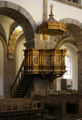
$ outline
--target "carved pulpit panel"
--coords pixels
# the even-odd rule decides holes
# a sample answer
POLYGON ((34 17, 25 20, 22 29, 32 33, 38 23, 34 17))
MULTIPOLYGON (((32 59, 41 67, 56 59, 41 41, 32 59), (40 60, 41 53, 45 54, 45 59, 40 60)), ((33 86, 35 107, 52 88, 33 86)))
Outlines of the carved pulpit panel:
POLYGON ((39 65, 39 51, 38 50, 34 50, 33 53, 33 65, 36 65, 34 66, 39 65))
POLYGON ((45 58, 46 56, 46 65, 50 66, 51 62, 51 60, 50 55, 46 55, 45 58))
POLYGON ((38 55, 36 55, 38 54, 34 55, 34 65, 37 65, 38 63, 38 55))
POLYGON ((42 75, 50 74, 57 75, 62 76, 60 75, 64 74, 65 70, 65 56, 66 50, 52 49, 27 49, 25 52, 25 70, 31 74, 44 74, 42 75))
POLYGON ((62 56, 58 55, 56 57, 56 65, 58 65, 58 67, 61 63, 61 57, 62 56))

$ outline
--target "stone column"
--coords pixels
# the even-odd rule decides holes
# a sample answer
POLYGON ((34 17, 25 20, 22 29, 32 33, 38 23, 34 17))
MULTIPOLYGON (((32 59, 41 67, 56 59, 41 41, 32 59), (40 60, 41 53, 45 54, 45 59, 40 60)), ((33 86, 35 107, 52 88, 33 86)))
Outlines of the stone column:
POLYGON ((4 97, 8 98, 9 97, 10 89, 8 88, 10 88, 9 75, 9 67, 7 55, 7 48, 5 46, 4 53, 4 97))
MULTIPOLYGON (((48 0, 43 0, 43 21, 45 21, 49 18, 47 17, 48 15, 47 16, 48 12, 48 0)), ((43 40, 48 40, 48 35, 44 34, 43 36, 43 40)))
POLYGON ((78 91, 81 92, 82 92, 82 51, 78 51, 78 91))
POLYGON ((48 0, 43 0, 43 21, 45 21, 49 18, 47 17, 48 11, 48 0))
POLYGON ((82 41, 78 42, 78 90, 81 94, 82 92, 82 42, 80 42, 82 41))
POLYGON ((12 54, 8 53, 8 50, 6 45, 5 44, 4 51, 4 95, 6 98, 10 97, 10 93, 11 87, 12 84, 14 79, 15 79, 15 62, 14 53, 12 54))

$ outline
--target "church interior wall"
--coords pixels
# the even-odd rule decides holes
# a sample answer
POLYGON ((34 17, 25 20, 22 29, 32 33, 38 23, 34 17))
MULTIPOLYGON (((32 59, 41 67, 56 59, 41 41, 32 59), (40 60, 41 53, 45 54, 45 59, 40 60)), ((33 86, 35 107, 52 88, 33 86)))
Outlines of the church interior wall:
MULTIPOLYGON (((15 79, 24 58, 24 52, 23 50, 27 48, 33 48, 35 44, 35 48, 44 49, 53 49, 51 48, 67 49, 67 54, 65 55, 70 56, 71 62, 71 70, 72 74, 71 78, 64 78, 64 76, 60 77, 58 76, 57 80, 55 77, 51 78, 51 76, 45 76, 43 72, 38 75, 33 75, 31 79, 28 74, 27 78, 23 78, 25 79, 25 82, 24 86, 30 79, 31 82, 28 86, 29 91, 28 89, 27 94, 23 97, 28 98, 28 97, 31 92, 31 97, 35 95, 40 95, 45 96, 45 100, 50 102, 50 104, 52 103, 53 108, 55 104, 59 105, 58 102, 62 103, 61 104, 61 110, 59 106, 58 108, 62 111, 60 113, 61 115, 66 118, 61 118, 62 120, 66 120, 67 114, 67 105, 68 101, 70 103, 79 105, 77 109, 82 116, 82 10, 78 8, 74 8, 73 6, 69 6, 65 4, 54 1, 53 2, 53 12, 55 20, 59 20, 64 21, 67 27, 67 31, 63 34, 56 36, 46 36, 35 33, 33 26, 37 27, 36 26, 36 25, 30 24, 29 26, 30 20, 32 21, 34 20, 37 25, 43 20, 43 0, 20 0, 20 3, 19 0, 9 0, 7 1, 17 4, 15 5, 19 5, 26 10, 29 14, 28 19, 29 17, 25 31, 24 30, 26 22, 24 25, 22 31, 15 34, 13 34, 17 26, 21 25, 16 22, 19 22, 3 15, 0 15, 0 23, 2 24, 3 28, 3 32, 6 35, 2 34, 6 40, 5 44, 4 42, 5 40, 0 36, 0 96, 9 97, 10 97, 10 95, 11 87, 15 79), (62 82, 61 78, 62 80, 66 79, 68 85, 71 85, 71 89, 64 89, 67 90, 69 91, 63 91, 61 86, 62 82), (16 26, 12 27, 14 22, 16 23, 16 26), (81 95, 77 93, 77 91, 81 91, 81 95), (52 99, 56 94, 57 100, 56 98, 52 99), (24 43, 28 44, 25 48, 24 43), (25 34, 28 33, 26 38, 25 34), (11 45, 11 50, 9 49, 10 47, 11 45), (34 34, 34 38, 33 40, 33 36, 34 34), (30 17, 31 14, 31 19, 30 17), (43 39, 46 38, 48 39, 43 39), (53 79, 55 80, 50 80, 53 79), (29 88, 30 85, 30 90, 29 88)), ((45 14, 49 15, 51 0, 48 0, 48 8, 46 12, 45 10, 45 14)), ((73 115, 74 114, 68 114, 72 120, 73 115)), ((19 6, 19 13, 21 12, 21 8, 19 6)), ((30 66, 34 67, 32 65, 34 61, 32 61, 30 66)), ((30 56, 30 58, 34 60, 33 57, 30 56)), ((41 65, 39 61, 37 65, 41 65)), ((33 69, 37 69, 36 65, 33 69)), ((31 61, 28 57, 28 61, 31 61)), ((49 63, 45 65, 50 65, 49 63)), ((46 63, 47 63, 47 59, 45 58, 46 59, 46 63)), ((21 22, 22 24, 22 20, 20 20, 21 22)), ((50 60, 52 59, 47 58, 50 60)), ((24 65, 23 68, 25 68, 24 65)), ((58 75, 57 72, 56 75, 58 75)), ((21 81, 16 81, 19 82, 21 81)), ((27 62, 27 58, 26 61, 27 62)))
POLYGON ((48 0, 48 16, 50 11, 49 7, 50 9, 50 4, 53 4, 53 13, 56 20, 60 21, 62 19, 67 18, 71 18, 76 20, 80 22, 81 24, 82 22, 82 10, 78 8, 76 8, 72 6, 67 5, 63 3, 60 3, 56 1, 48 0), (62 8, 63 8, 63 9, 62 10, 62 8), (79 18, 79 16, 80 16, 80 17, 79 18))
MULTIPOLYGON (((4 1, 8 1, 16 4, 22 7, 27 11, 29 12, 36 22, 38 25, 41 21, 42 23, 43 15, 43 0, 28 0, 30 1, 24 0, 25 1, 21 0, 20 1, 19 3, 19 0, 12 0, 14 1, 10 0, 6 0, 4 1)), ((2 1, 3 1, 4 0, 2 0, 2 1)), ((20 8, 19 7, 19 9, 20 9, 20 8)))
MULTIPOLYGON (((9 73, 7 75, 7 81, 5 79, 4 85, 5 83, 5 88, 6 88, 5 91, 8 90, 9 93, 9 85, 8 87, 6 84, 8 84, 7 82, 11 82, 10 83, 11 86, 12 82, 14 79, 16 75, 18 70, 19 70, 21 64, 24 57, 23 54, 24 45, 23 45, 25 42, 25 38, 22 39, 21 38, 17 44, 15 52, 16 57, 11 60, 7 58, 8 56, 6 55, 6 59, 9 60, 4 63, 1 63, 1 69, 2 74, 3 74, 2 70, 3 72, 2 64, 6 64, 9 65, 6 69, 9 73)), ((58 20, 63 20, 61 19, 66 18, 66 19, 65 23, 68 19, 68 23, 67 24, 69 23, 75 23, 76 24, 75 20, 76 21, 80 21, 78 22, 77 22, 79 27, 79 23, 80 23, 82 18, 81 13, 82 13, 81 10, 73 7, 71 7, 67 5, 61 4, 63 3, 53 2, 54 7, 54 13, 53 11, 54 17, 54 18, 58 20), (60 10, 62 9, 62 6, 64 11, 60 10), (64 12, 65 10, 65 14, 64 12)), ((20 2, 17 0, 14 1, 12 2, 14 3, 23 7, 26 11, 30 13, 33 18, 36 22, 37 24, 41 22, 43 18, 43 2, 40 0, 36 0, 35 2, 32 6, 32 4, 34 1, 31 0, 29 3, 30 4, 25 4, 29 2, 25 1, 25 2, 21 0, 20 1, 20 2), (36 7, 37 6, 39 7, 36 7)), ((78 68, 80 71, 81 67, 81 60, 82 60, 81 55, 79 55, 80 59, 79 61, 80 61, 79 63, 78 61, 78 57, 77 59, 78 55, 77 56, 78 52, 76 51, 71 47, 67 47, 70 51, 72 55, 72 60, 74 61, 72 67, 73 65, 73 84, 72 88, 77 90, 78 88, 78 78, 79 78, 80 78, 80 82, 81 80, 81 74, 80 72, 78 77, 77 73, 78 75, 78 68), (80 63, 80 65, 77 64, 80 63)), ((55 44, 56 44, 55 41, 55 37, 50 37, 49 35, 47 40, 43 40, 43 35, 39 35, 35 33, 34 36, 35 34, 35 41, 34 39, 35 44, 35 48, 45 48, 47 49, 54 48, 55 44)), ((59 81, 53 84, 55 84, 59 87, 55 88, 59 90, 61 89, 60 86, 60 80, 57 80, 59 81)), ((48 1, 48 14, 50 10, 49 9, 50 5, 52 2, 48 1)), ((4 86, 2 86, 1 91, 1 95, 4 95, 2 94, 3 92, 3 88, 4 86)), ((80 45, 80 51, 82 50, 81 43, 80 45)), ((72 32, 69 31, 69 29, 68 30, 70 33, 71 36, 72 32)), ((3 81, 3 76, 1 76, 2 81, 3 81)), ((6 33, 8 37, 8 33, 6 31, 6 33)), ((77 38, 75 38, 74 40, 75 42, 77 38)), ((77 44, 79 45, 78 41, 77 39, 77 44)), ((32 44, 33 43, 28 44, 31 46, 32 44)), ((72 29, 72 25, 70 24, 70 25, 72 29)), ((28 31, 26 32, 30 31, 28 27, 28 31)), ((3 83, 3 82, 1 82, 1 86, 3 83)), ((3 54, 3 51, 0 52, 3 54)), ((0 60, 3 61, 3 58, 0 60)), ((81 42, 81 38, 80 36, 80 40, 81 42)), ((13 1, 9 0, 11 2, 13 1)), ((6 94, 7 96, 8 94, 8 93, 6 94)), ((11 22, 13 21, 12 19, 11 22)), ((4 24, 5 20, 3 23, 4 24)), ((74 30, 73 28, 72 31, 74 30)), ((31 32, 30 35, 31 37, 31 32)), ((2 51, 2 46, 1 49, 2 51)), ((30 17, 29 19, 31 19, 30 17)), ((81 23, 80 25, 82 25, 81 23)), ((0 44, 1 46, 1 42, 0 44)), ((9 18, 8 19, 9 21, 9 18)), ((74 36, 74 33, 73 34, 74 36)))

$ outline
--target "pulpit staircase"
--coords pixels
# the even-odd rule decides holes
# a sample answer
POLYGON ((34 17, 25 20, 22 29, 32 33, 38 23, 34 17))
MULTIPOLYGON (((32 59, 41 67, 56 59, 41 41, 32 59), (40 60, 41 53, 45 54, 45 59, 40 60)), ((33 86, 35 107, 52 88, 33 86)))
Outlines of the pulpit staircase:
POLYGON ((22 63, 22 64, 19 70, 15 80, 11 88, 11 93, 10 93, 12 98, 23 98, 29 90, 33 80, 33 76, 26 73, 24 69, 24 59, 22 63))

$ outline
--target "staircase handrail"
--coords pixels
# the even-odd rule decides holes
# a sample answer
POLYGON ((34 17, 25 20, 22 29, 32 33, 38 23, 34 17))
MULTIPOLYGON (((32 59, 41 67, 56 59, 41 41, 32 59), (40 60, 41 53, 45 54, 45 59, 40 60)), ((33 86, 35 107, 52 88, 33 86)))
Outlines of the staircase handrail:
POLYGON ((11 95, 14 88, 17 83, 18 78, 21 72, 23 67, 24 67, 24 62, 25 58, 23 61, 17 74, 12 86, 11 87, 11 95))

